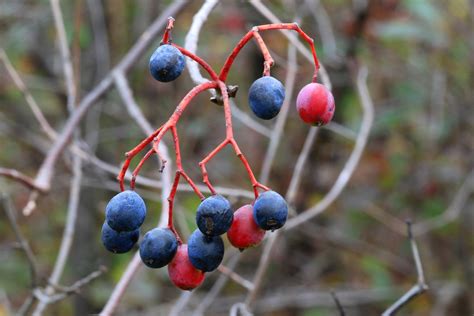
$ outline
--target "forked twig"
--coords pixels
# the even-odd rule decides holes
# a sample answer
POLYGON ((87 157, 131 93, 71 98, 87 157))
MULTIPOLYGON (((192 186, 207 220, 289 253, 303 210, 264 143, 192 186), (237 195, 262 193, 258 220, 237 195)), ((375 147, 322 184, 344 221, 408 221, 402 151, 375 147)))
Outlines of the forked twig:
POLYGON ((382 314, 382 316, 388 316, 395 315, 401 308, 407 304, 416 297, 428 290, 428 286, 425 282, 425 279, 422 265, 421 260, 416 242, 413 235, 411 221, 407 220, 406 222, 407 226, 407 232, 410 243, 412 253, 416 268, 417 274, 417 283, 411 288, 382 314))

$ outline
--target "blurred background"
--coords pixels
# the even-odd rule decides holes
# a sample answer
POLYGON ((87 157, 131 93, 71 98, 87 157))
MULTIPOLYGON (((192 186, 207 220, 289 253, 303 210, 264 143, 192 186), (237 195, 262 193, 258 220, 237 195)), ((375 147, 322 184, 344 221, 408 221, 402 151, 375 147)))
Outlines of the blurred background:
MULTIPOLYGON (((367 86, 374 105, 374 120, 364 152, 345 190, 322 214, 279 236, 254 307, 255 315, 338 315, 330 290, 336 292, 347 315, 378 315, 418 281, 404 221, 411 218, 429 290, 402 308, 401 315, 473 315, 473 261, 473 103, 472 4, 467 0, 370 0, 262 1, 282 22, 298 21, 301 28, 315 40, 319 59, 328 72, 336 102, 335 124, 320 129, 309 153, 298 189, 291 204, 295 216, 321 201, 333 185, 351 153, 362 122, 362 109, 355 82, 359 67, 368 66, 367 86)), ((114 255, 106 251, 99 240, 106 202, 119 191, 113 168, 123 163, 123 154, 144 139, 143 131, 128 114, 116 89, 111 89, 98 100, 82 120, 77 135, 90 155, 109 165, 83 160, 78 210, 72 247, 60 284, 69 285, 104 266, 108 271, 70 295, 48 306, 44 315, 83 315, 99 313, 134 254, 114 255)), ((60 2, 80 100, 93 89, 123 57, 146 29, 174 1, 80 0, 60 2)), ((59 133, 68 117, 67 98, 57 34, 49 1, 4 1, 0 1, 0 45, 51 125, 59 133)), ((38 285, 44 287, 56 260, 66 222, 75 153, 66 151, 58 163, 50 194, 39 196, 36 210, 28 217, 20 213, 30 197, 30 189, 14 181, 0 177, 0 191, 16 214, 16 221, 36 258, 38 285)), ((179 314, 227 315, 233 304, 244 300, 248 290, 232 280, 226 282, 213 300, 205 306, 200 305, 223 274, 217 271, 208 274, 203 285, 190 294, 183 294, 170 283, 166 268, 155 270, 141 267, 118 305, 117 315, 168 315, 180 303, 179 314)), ((0 67, 0 167, 15 169, 34 177, 52 143, 42 130, 10 75, 3 57, 0 67)), ((261 174, 275 122, 257 120, 247 105, 247 91, 252 82, 261 76, 263 60, 255 42, 250 42, 237 58, 226 83, 240 86, 235 100, 239 119, 234 118, 235 136, 257 176, 261 174)), ((200 33, 197 54, 218 70, 239 39, 254 25, 270 23, 251 2, 224 0, 215 5, 200 33)), ((211 103, 205 92, 193 101, 178 126, 185 169, 197 183, 201 178, 198 162, 225 138, 223 108, 211 103)), ((148 71, 148 58, 160 42, 161 31, 126 74, 135 100, 154 128, 165 122, 183 96, 194 86, 187 69, 175 82, 164 84, 153 80, 148 71)), ((288 115, 266 184, 283 195, 287 190, 310 127, 300 120, 294 106, 297 92, 312 79, 312 65, 297 52, 295 82, 288 115)), ((32 293, 31 269, 4 210, 0 214, 0 316, 18 310, 32 293)), ((210 163, 208 169, 215 186, 252 191, 242 165, 229 148, 210 163)), ((279 31, 261 33, 276 63, 271 74, 284 83, 288 72, 289 41, 279 31)), ((177 196, 176 225, 185 239, 196 227, 194 217, 199 200, 193 193, 179 191, 177 196)), ((234 272, 252 282, 264 245, 245 251, 238 259, 225 238, 227 252, 223 264, 235 265, 234 272)), ((188 1, 174 15, 173 41, 182 47, 194 16, 204 1, 188 1)), ((149 210, 142 234, 156 225, 161 214, 161 188, 141 182, 136 190, 145 198, 149 210)), ((151 159, 141 172, 148 178, 159 180, 158 165, 151 159)), ((236 208, 252 200, 245 196, 232 195, 227 196, 236 208)), ((170 136, 164 142, 172 149, 170 136)))

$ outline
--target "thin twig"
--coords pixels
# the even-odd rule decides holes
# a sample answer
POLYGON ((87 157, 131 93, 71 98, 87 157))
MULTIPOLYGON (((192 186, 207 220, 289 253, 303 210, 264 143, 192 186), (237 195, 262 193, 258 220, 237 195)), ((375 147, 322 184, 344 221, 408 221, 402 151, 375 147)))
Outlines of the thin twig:
POLYGON ((286 199, 289 204, 292 204, 296 196, 298 189, 303 173, 304 169, 307 159, 319 132, 319 128, 315 127, 311 127, 306 137, 305 142, 301 151, 298 157, 288 189, 286 195, 286 199))
MULTIPOLYGON (((94 271, 88 275, 72 284, 71 286, 67 287, 54 286, 55 290, 57 294, 49 295, 45 293, 40 289, 36 288, 33 292, 34 297, 42 304, 46 305, 52 304, 64 299, 73 294, 79 293, 80 289, 94 280, 101 276, 106 271, 105 267, 101 267, 96 271, 94 271)), ((36 311, 32 314, 35 315, 36 311)))
POLYGON ((415 236, 419 236, 425 234, 430 231, 437 228, 444 226, 458 218, 463 208, 467 202, 469 197, 474 189, 474 169, 469 172, 462 184, 458 190, 454 198, 449 206, 444 212, 439 215, 435 217, 419 223, 413 225, 413 232, 415 236))
POLYGON ((28 105, 32 111, 34 116, 47 136, 52 139, 58 136, 41 111, 39 106, 33 97, 18 73, 13 66, 8 56, 4 50, 0 48, 0 58, 4 64, 11 78, 20 92, 22 93, 28 105))
POLYGON ((411 288, 382 314, 382 316, 389 316, 394 315, 403 307, 416 297, 428 290, 428 286, 425 282, 425 279, 422 264, 417 245, 412 232, 412 227, 411 222, 407 219, 407 232, 411 247, 412 253, 414 260, 416 268, 417 274, 417 283, 411 288))
MULTIPOLYGON (((229 275, 222 273, 214 283, 212 287, 207 293, 205 297, 201 300, 199 304, 194 310, 192 316, 199 316, 204 315, 206 310, 210 307, 212 303, 216 298, 222 290, 229 279, 229 275)), ((238 263, 241 257, 241 252, 237 252, 231 256, 227 263, 227 267, 232 271, 234 270, 238 263)))
POLYGON ((219 271, 224 274, 228 276, 234 281, 243 287, 250 291, 254 287, 252 283, 233 271, 232 269, 225 266, 221 264, 218 268, 219 271))
POLYGON ((26 256, 29 265, 31 276, 31 284, 33 288, 37 285, 38 279, 38 274, 37 261, 35 256, 30 246, 28 241, 25 237, 21 231, 16 219, 16 212, 13 204, 9 197, 5 194, 1 194, 0 197, 3 203, 4 212, 6 213, 7 217, 19 243, 21 248, 24 252, 26 256))
POLYGON ((38 189, 33 179, 30 177, 15 169, 6 168, 0 167, 0 176, 2 176, 16 181, 23 184, 29 188, 34 190, 38 189))
POLYGON ((331 295, 334 300, 334 301, 339 312, 339 315, 341 316, 345 316, 345 313, 341 303, 337 295, 334 291, 330 291, 331 295))
POLYGON ((154 41, 156 36, 167 22, 169 16, 173 15, 181 9, 188 1, 186 0, 179 0, 174 2, 162 12, 162 14, 149 26, 115 68, 104 78, 84 97, 75 110, 69 117, 64 127, 59 136, 49 151, 40 168, 35 179, 35 185, 45 191, 49 191, 57 160, 68 144, 76 128, 81 121, 83 117, 98 98, 102 96, 113 84, 113 71, 117 70, 125 72, 134 64, 145 51, 150 44, 154 41))

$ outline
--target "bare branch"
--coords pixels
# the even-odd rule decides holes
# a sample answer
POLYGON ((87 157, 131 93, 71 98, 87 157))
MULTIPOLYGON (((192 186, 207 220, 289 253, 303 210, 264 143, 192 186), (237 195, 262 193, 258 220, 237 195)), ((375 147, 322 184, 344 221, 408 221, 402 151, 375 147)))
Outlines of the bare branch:
MULTIPOLYGON (((218 0, 206 0, 198 11, 193 17, 193 21, 185 38, 185 42, 184 47, 192 53, 196 53, 199 37, 200 31, 203 25, 207 19, 210 13, 218 2, 218 0)), ((205 78, 201 74, 198 63, 191 59, 187 57, 187 67, 191 77, 194 83, 199 84, 209 80, 205 78)))
POLYGON ((24 97, 33 114, 43 130, 49 138, 53 139, 58 135, 48 122, 40 109, 39 105, 36 102, 18 73, 13 66, 8 56, 4 50, 0 48, 0 58, 4 64, 11 78, 15 84, 18 89, 20 90, 24 97))
POLYGON ((428 288, 427 284, 425 283, 425 279, 420 256, 416 242, 413 235, 412 230, 411 222, 407 220, 407 232, 411 247, 412 253, 414 260, 416 268, 417 274, 418 279, 416 284, 410 289, 398 300, 387 309, 381 316, 388 316, 395 315, 401 308, 407 304, 416 297, 421 294, 425 292, 428 288))
POLYGON ((16 181, 24 185, 29 188, 34 190, 39 189, 36 185, 34 179, 24 174, 17 170, 13 169, 0 167, 0 176, 6 177, 16 181))
POLYGON ((12 228, 21 247, 25 254, 28 261, 29 266, 31 275, 31 281, 32 287, 36 287, 38 280, 38 271, 36 258, 30 246, 28 241, 22 233, 16 219, 16 212, 14 208, 13 204, 8 196, 4 194, 1 194, 0 197, 3 203, 3 207, 12 228))
POLYGON ((465 179, 462 184, 448 208, 441 214, 435 217, 419 223, 413 225, 413 232, 415 236, 419 236, 424 234, 434 229, 444 226, 458 218, 463 208, 474 189, 474 169, 470 171, 470 172, 465 179))
POLYGON ((333 298, 337 308, 340 316, 345 316, 345 313, 343 308, 338 298, 338 297, 334 291, 329 292, 331 293, 332 298, 333 298))
POLYGON ((315 127, 311 127, 306 137, 304 145, 302 150, 298 157, 292 177, 286 194, 286 199, 290 205, 293 203, 296 193, 298 189, 305 165, 310 152, 319 132, 319 128, 315 127))
POLYGON ((39 170, 35 179, 35 185, 45 191, 49 191, 56 163, 59 157, 69 142, 76 128, 85 114, 95 102, 100 97, 112 86, 113 80, 112 73, 116 70, 126 72, 140 57, 155 38, 162 28, 167 22, 167 18, 180 10, 188 1, 186 0, 179 0, 172 3, 149 27, 141 36, 134 45, 122 59, 118 65, 91 91, 85 96, 74 111, 69 117, 61 133, 49 151, 39 170))
MULTIPOLYGON (((64 271, 65 266, 70 253, 71 247, 73 242, 78 212, 81 188, 82 174, 82 161, 80 157, 74 155, 73 160, 73 173, 70 190, 68 205, 67 218, 60 247, 53 270, 49 279, 50 286, 47 286, 44 292, 49 296, 54 296, 56 291, 53 285, 57 285, 59 282, 64 271)), ((50 303, 55 301, 40 301, 32 315, 41 315, 50 303)))
POLYGON ((221 264, 218 268, 219 271, 224 274, 231 278, 231 279, 245 288, 250 291, 254 287, 252 283, 233 271, 232 269, 225 266, 221 264))

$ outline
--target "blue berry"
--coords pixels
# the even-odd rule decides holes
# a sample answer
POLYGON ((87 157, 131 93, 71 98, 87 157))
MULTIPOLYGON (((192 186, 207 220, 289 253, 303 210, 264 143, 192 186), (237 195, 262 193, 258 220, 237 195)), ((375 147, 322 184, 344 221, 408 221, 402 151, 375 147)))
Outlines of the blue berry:
POLYGON ((111 252, 116 253, 123 253, 127 252, 132 249, 135 244, 139 238, 139 229, 131 231, 123 232, 118 232, 114 230, 105 222, 102 227, 101 238, 105 248, 111 252))
POLYGON ((183 70, 185 65, 185 59, 182 53, 175 47, 169 44, 165 44, 159 46, 154 52, 151 57, 149 63, 149 68, 152 75, 155 79, 161 82, 169 82, 174 80, 179 77, 183 70))
POLYGON ((274 118, 279 113, 285 97, 285 92, 283 84, 272 76, 265 76, 254 81, 249 90, 249 103, 252 110, 257 117, 267 120, 274 118))
POLYGON ((146 207, 144 201, 138 194, 133 191, 128 190, 117 194, 110 200, 106 207, 106 221, 111 228, 117 231, 133 231, 140 227, 144 220, 146 215, 146 207))
POLYGON ((176 253, 178 245, 176 237, 170 229, 160 228, 155 228, 146 233, 140 244, 139 253, 144 264, 151 268, 160 268, 165 266, 170 263, 176 253))
POLYGON ((280 228, 285 224, 288 214, 288 207, 286 202, 281 195, 274 191, 266 191, 258 196, 254 204, 253 209, 253 214, 255 222, 257 223, 259 227, 265 230, 274 230, 280 228))
POLYGON ((204 235, 211 236, 217 236, 226 233, 231 226, 233 219, 233 213, 229 201, 220 195, 213 195, 202 201, 197 210, 196 217, 197 226, 204 235))
POLYGON ((219 266, 222 261, 224 254, 224 246, 222 238, 219 236, 210 237, 205 235, 198 229, 196 229, 189 238, 188 243, 188 255, 191 262, 194 267, 200 270, 205 272, 209 272, 215 270, 219 266))

